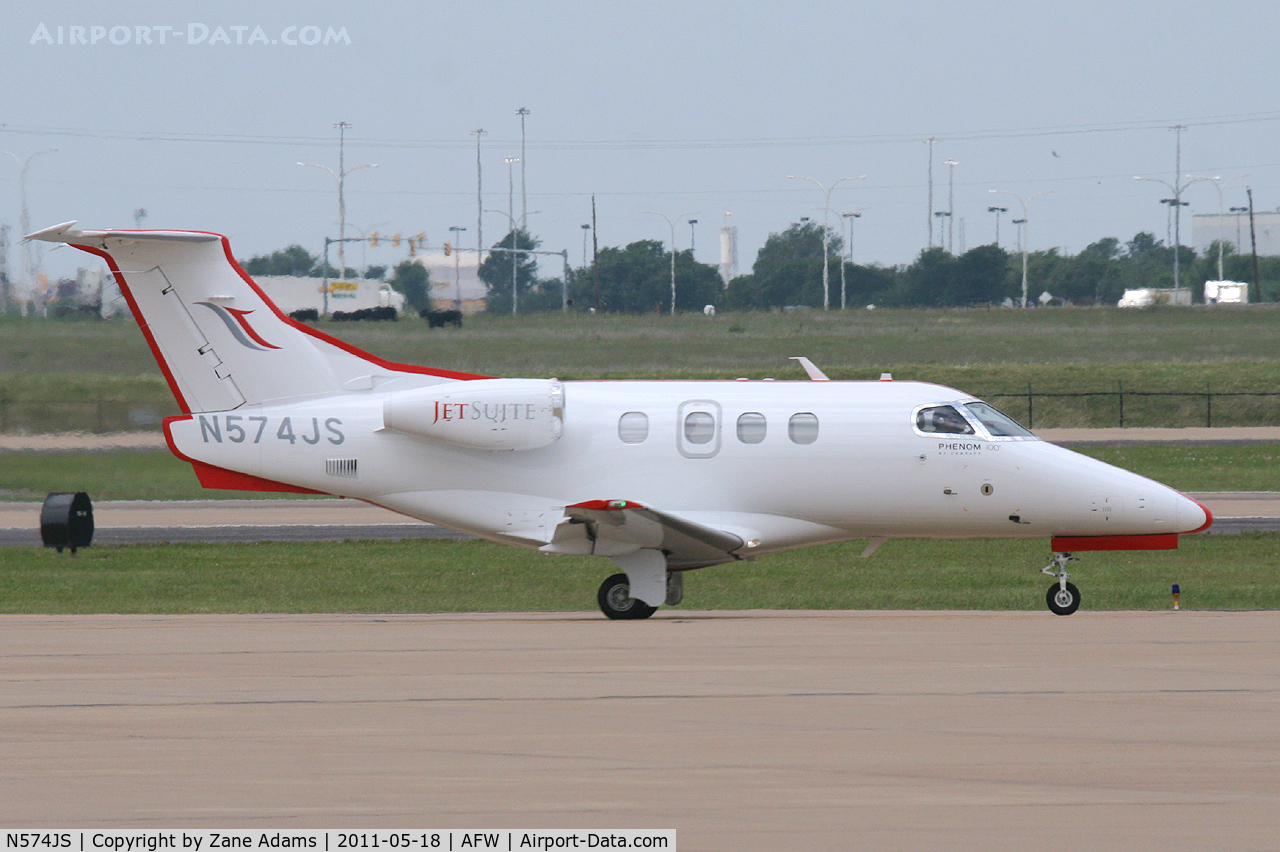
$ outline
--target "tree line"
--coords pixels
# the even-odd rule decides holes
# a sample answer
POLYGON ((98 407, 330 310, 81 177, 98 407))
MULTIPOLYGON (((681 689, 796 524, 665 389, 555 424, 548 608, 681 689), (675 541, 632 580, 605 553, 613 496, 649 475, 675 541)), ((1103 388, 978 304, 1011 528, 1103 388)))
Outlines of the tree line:
MULTIPOLYGON (((827 232, 825 262, 822 226, 807 221, 770 235, 759 251, 750 272, 723 283, 718 266, 697 262, 689 249, 672 254, 659 240, 641 240, 622 247, 602 247, 592 264, 567 270, 567 279, 539 276, 537 255, 520 253, 536 250, 540 242, 524 230, 509 231, 482 263, 477 273, 488 289, 488 311, 498 314, 511 314, 513 263, 519 312, 559 311, 566 291, 571 310, 622 313, 670 313, 672 298, 672 264, 674 259, 675 305, 677 312, 700 311, 708 304, 720 310, 778 310, 793 307, 821 308, 826 300, 832 307, 942 307, 1017 304, 1022 294, 1022 255, 994 244, 981 245, 956 256, 939 247, 925 248, 910 265, 887 266, 854 264, 843 260, 843 241, 836 231, 827 232), (823 264, 827 266, 827 292, 823 290, 823 264)), ((1045 293, 1057 304, 1115 304, 1127 289, 1173 287, 1173 248, 1146 231, 1125 242, 1107 236, 1073 255, 1050 249, 1027 253, 1028 300, 1037 301, 1045 293)), ((322 263, 299 245, 241 263, 251 275, 321 275, 322 263)), ((1185 246, 1179 247, 1180 281, 1201 302, 1204 281, 1217 279, 1218 244, 1202 255, 1185 246)), ((430 306, 431 283, 425 266, 408 259, 393 269, 389 280, 416 310, 430 306)), ((1254 281, 1253 257, 1238 254, 1229 243, 1222 246, 1224 278, 1248 283, 1254 281)), ((1257 259, 1262 298, 1267 301, 1280 300, 1280 256, 1257 259)), ((373 267, 368 277, 384 277, 385 267, 373 267)))

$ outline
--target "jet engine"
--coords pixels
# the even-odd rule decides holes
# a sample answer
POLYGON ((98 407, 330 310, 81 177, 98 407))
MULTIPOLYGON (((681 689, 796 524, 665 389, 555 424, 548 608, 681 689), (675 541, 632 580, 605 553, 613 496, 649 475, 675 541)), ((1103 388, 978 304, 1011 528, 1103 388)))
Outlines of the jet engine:
POLYGON ((511 451, 536 449, 550 445, 560 437, 563 429, 564 389, 559 380, 527 379, 482 379, 446 383, 392 394, 383 403, 384 428, 477 449, 511 451))

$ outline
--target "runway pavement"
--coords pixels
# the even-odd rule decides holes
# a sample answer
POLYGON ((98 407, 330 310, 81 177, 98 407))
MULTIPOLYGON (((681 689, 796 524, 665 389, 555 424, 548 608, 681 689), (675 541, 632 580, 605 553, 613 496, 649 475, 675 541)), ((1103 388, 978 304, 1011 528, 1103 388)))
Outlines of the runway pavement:
POLYGON ((1040 613, 706 613, 663 611, 648 622, 611 622, 598 615, 0 616, 0 824, 7 827, 676 828, 681 850, 1203 850, 1275 848, 1280 831, 1280 740, 1274 734, 1280 695, 1280 613, 1079 613, 1068 620, 1040 613))

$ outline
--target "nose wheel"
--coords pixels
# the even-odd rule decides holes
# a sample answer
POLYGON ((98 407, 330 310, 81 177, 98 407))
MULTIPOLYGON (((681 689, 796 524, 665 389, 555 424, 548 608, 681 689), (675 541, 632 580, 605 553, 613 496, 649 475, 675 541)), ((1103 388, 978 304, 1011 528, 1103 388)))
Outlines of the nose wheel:
POLYGON ((1054 576, 1057 580, 1049 588, 1046 595, 1047 608, 1055 614, 1063 616, 1073 614, 1079 607, 1081 598, 1078 588, 1066 580, 1069 576, 1065 569, 1068 562, 1076 560, 1071 553, 1055 553, 1051 564, 1042 569, 1042 573, 1054 576))

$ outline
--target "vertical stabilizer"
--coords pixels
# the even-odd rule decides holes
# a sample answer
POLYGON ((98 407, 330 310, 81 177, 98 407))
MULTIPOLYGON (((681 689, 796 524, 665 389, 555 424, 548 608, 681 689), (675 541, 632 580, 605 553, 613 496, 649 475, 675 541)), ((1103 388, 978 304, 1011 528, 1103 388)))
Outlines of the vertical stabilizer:
POLYGON ((32 234, 29 238, 65 243, 102 257, 109 266, 183 409, 188 412, 224 411, 248 404, 306 397, 372 387, 394 374, 415 373, 420 384, 475 376, 388 363, 289 319, 271 302, 233 258, 227 238, 213 233, 181 231, 79 231, 72 222, 32 234))

